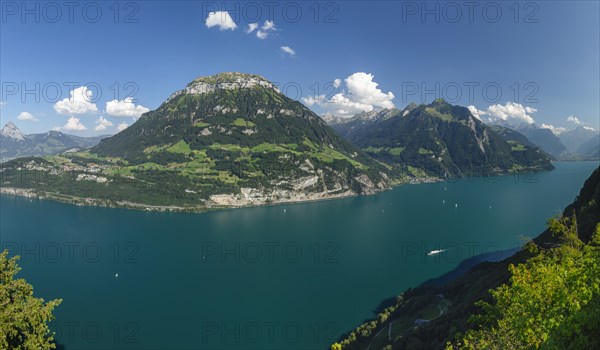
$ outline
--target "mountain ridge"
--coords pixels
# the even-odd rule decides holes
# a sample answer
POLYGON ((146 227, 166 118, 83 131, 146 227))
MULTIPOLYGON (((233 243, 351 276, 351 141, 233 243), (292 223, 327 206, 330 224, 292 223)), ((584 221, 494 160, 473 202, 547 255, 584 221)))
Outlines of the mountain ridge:
POLYGON ((194 79, 183 88, 174 92, 156 109, 145 113, 126 129, 101 141, 88 150, 38 158, 24 158, 8 162, 1 190, 8 193, 47 197, 74 203, 162 210, 204 211, 208 209, 306 201, 369 194, 388 189, 398 183, 439 181, 445 178, 473 175, 477 176, 552 169, 549 159, 540 151, 515 141, 507 142, 473 116, 467 108, 451 105, 439 98, 428 105, 410 105, 403 109, 385 109, 362 113, 344 124, 371 127, 343 138, 320 117, 298 101, 288 98, 272 83, 259 75, 229 72, 194 79), (45 171, 52 181, 21 183, 16 169, 45 171))
POLYGON ((562 159, 568 156, 568 151, 557 136, 550 130, 545 128, 540 128, 533 124, 529 126, 529 124, 518 127, 512 129, 526 136, 528 140, 535 144, 549 154, 555 159, 562 159))
POLYGON ((9 121, 0 132, 0 162, 4 162, 15 158, 22 157, 41 156, 52 155, 71 150, 80 150, 92 147, 99 143, 101 139, 111 136, 109 135, 103 135, 92 137, 81 137, 52 130, 44 133, 34 134, 24 134, 13 122, 9 121))
POLYGON ((490 128, 472 115, 468 108, 451 105, 442 99, 436 99, 431 104, 411 105, 386 119, 365 121, 357 117, 341 124, 333 124, 332 127, 353 144, 361 148, 378 160, 394 165, 398 171, 417 173, 415 168, 424 170, 427 174, 444 178, 449 177, 463 176, 468 173, 491 174, 529 170, 549 170, 553 168, 547 155, 534 147, 522 144, 516 140, 506 141, 490 128))
POLYGON ((70 185, 54 185, 53 192, 40 185, 34 190, 72 196, 75 202, 87 197, 102 205, 126 205, 138 207, 199 211, 220 207, 233 207, 302 201, 370 194, 389 188, 389 179, 386 173, 387 168, 339 136, 318 116, 304 105, 283 95, 272 83, 257 75, 237 73, 222 73, 211 76, 196 78, 183 89, 176 91, 156 109, 143 114, 136 122, 121 132, 102 141, 88 151, 63 155, 43 160, 29 160, 28 167, 40 167, 52 171, 66 165, 77 173, 76 181, 70 185))
MULTIPOLYGON (((591 152, 584 147, 580 149, 583 145, 589 142, 600 134, 598 131, 579 125, 574 129, 565 131, 559 134, 558 137, 565 146, 570 153, 575 156, 588 156, 595 152, 591 152)), ((587 148, 591 148, 588 145, 587 148)))
POLYGON ((0 136, 1 136, 13 139, 17 141, 24 141, 25 139, 25 134, 23 134, 19 128, 11 121, 9 121, 0 131, 0 136))

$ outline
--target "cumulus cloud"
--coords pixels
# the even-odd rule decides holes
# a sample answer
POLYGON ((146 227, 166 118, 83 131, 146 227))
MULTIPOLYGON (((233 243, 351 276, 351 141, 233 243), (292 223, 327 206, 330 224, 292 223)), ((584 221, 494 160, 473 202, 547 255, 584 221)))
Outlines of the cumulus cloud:
POLYGON ((592 131, 594 131, 596 130, 592 127, 587 126, 583 126, 584 129, 592 131))
POLYGON ((558 135, 566 131, 566 128, 562 127, 556 127, 550 124, 541 124, 541 128, 549 129, 553 134, 558 135))
POLYGON ((572 115, 570 116, 566 119, 569 122, 571 122, 577 125, 583 124, 582 123, 576 116, 572 115))
POLYGON ((281 46, 280 48, 283 53, 286 53, 293 57, 296 53, 295 50, 288 46, 281 46))
POLYGON ((35 122, 40 121, 30 113, 26 112, 21 112, 17 117, 18 120, 26 121, 30 121, 35 122))
POLYGON ((247 34, 251 33, 258 28, 259 23, 250 23, 247 25, 247 29, 245 31, 247 34))
POLYGON ((118 124, 116 129, 117 133, 122 131, 126 129, 129 125, 127 123, 123 122, 123 123, 118 124))
POLYGON ((81 122, 79 118, 74 117, 70 117, 67 122, 61 129, 69 131, 83 131, 88 129, 81 123, 81 122))
POLYGON ((93 92, 85 86, 81 86, 70 91, 70 97, 59 101, 54 104, 54 109, 57 113, 65 115, 76 115, 97 112, 98 110, 95 104, 91 102, 93 92))
POLYGON ((226 30, 234 30, 238 27, 234 21, 227 11, 217 11, 215 12, 210 12, 205 20, 205 24, 207 28, 211 28, 217 26, 221 31, 226 30))
MULTIPOLYGON (((395 97, 392 92, 385 93, 379 89, 378 84, 374 80, 374 75, 362 72, 357 72, 344 79, 346 90, 334 95, 328 100, 325 95, 313 96, 302 98, 303 102, 308 106, 317 105, 329 112, 342 117, 348 117, 361 112, 368 112, 378 108, 391 108, 395 107, 392 101, 395 97)), ((338 87, 341 86, 341 81, 339 81, 338 87)))
POLYGON ((378 87, 378 83, 373 81, 374 77, 373 75, 362 72, 358 72, 353 74, 344 80, 350 95, 354 97, 354 99, 360 103, 372 105, 384 108, 393 108, 394 106, 392 101, 395 97, 392 92, 384 93, 378 87))
POLYGON ((97 124, 94 129, 96 131, 102 131, 107 129, 107 127, 109 127, 113 126, 113 123, 101 116, 94 122, 97 124))
POLYGON ((471 113, 474 117, 480 120, 482 120, 482 116, 487 114, 487 112, 482 110, 478 110, 475 106, 471 105, 467 107, 471 113))
POLYGON ((128 97, 123 100, 113 100, 106 103, 106 112, 109 116, 118 117, 129 117, 138 118, 144 113, 148 112, 149 109, 141 105, 134 105, 132 97, 128 97))
MULTIPOLYGON (((503 105, 498 104, 489 106, 486 110, 480 110, 473 106, 467 106, 473 116, 485 122, 494 124, 502 121, 514 126, 521 123, 534 124, 535 121, 532 115, 533 113, 537 112, 537 109, 519 104, 514 102, 508 102, 503 105), (483 118, 483 116, 488 116, 487 118, 483 118)), ((551 130, 556 136, 568 130, 567 128, 543 123, 539 127, 551 130)), ((572 115, 566 118, 566 120, 577 125, 581 125, 585 128, 587 128, 576 116, 572 115)), ((589 130, 593 130, 591 127, 589 130)))
POLYGON ((487 110, 487 115, 489 115, 489 122, 505 121, 510 123, 514 121, 519 122, 523 122, 529 124, 533 124, 535 121, 531 115, 537 111, 536 109, 513 102, 508 102, 504 105, 497 104, 489 106, 487 110))
POLYGON ((335 88, 339 88, 341 85, 341 79, 337 78, 339 79, 335 79, 333 82, 334 89, 335 88))

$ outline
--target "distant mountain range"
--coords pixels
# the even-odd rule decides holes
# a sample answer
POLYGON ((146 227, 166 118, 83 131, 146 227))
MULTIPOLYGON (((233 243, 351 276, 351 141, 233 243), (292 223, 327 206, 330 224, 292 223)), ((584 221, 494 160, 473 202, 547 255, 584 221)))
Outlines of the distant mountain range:
POLYGON ((70 135, 57 131, 50 131, 46 133, 25 135, 21 131, 14 123, 8 122, 0 132, 0 161, 3 162, 14 158, 34 156, 42 156, 58 154, 62 152, 86 149, 97 145, 102 138, 110 137, 107 135, 92 137, 81 137, 70 135))
POLYGON ((532 142, 524 135, 510 128, 497 125, 490 125, 489 127, 500 136, 507 141, 514 141, 533 148, 541 148, 532 142))
POLYGON ((589 160, 600 159, 597 154, 600 152, 600 144, 591 141, 599 135, 598 131, 580 126, 572 130, 567 130, 555 136, 549 129, 539 128, 534 124, 511 127, 516 131, 526 136, 528 140, 535 144, 552 156, 554 160, 589 160), (587 147, 581 148, 586 143, 587 147))
POLYGON ((599 132, 595 130, 581 126, 579 126, 572 130, 566 131, 559 134, 559 138, 561 142, 565 145, 568 151, 573 154, 582 156, 597 153, 596 151, 600 151, 600 144, 596 142, 596 143, 590 142, 594 139, 598 139, 599 132), (589 142, 591 143, 586 147, 582 148, 580 147, 589 142), (595 147, 597 149, 591 149, 595 147))
POLYGON ((557 160, 565 158, 569 155, 567 148, 563 145, 558 137, 553 134, 551 130, 543 128, 539 128, 533 124, 528 125, 523 125, 512 129, 526 136, 529 141, 538 146, 547 153, 553 157, 553 159, 557 160))
POLYGON ((322 118, 330 125, 335 127, 333 128, 343 137, 347 139, 354 133, 366 125, 370 125, 371 127, 384 121, 401 113, 407 113, 418 106, 416 104, 412 103, 403 110, 402 111, 396 108, 373 110, 374 111, 360 113, 350 118, 341 118, 330 115, 326 115, 322 118))
MULTIPOLYGON (((592 141, 599 133, 593 129, 580 126, 572 130, 565 131, 556 136, 550 129, 538 127, 534 124, 524 124, 514 125, 504 122, 499 122, 489 127, 507 141, 520 143, 527 146, 539 148, 549 155, 552 160, 590 160, 599 158, 596 154, 600 153, 600 145, 592 141)), ((403 110, 395 109, 383 109, 360 113, 350 118, 344 118, 329 114, 324 115, 323 119, 329 124, 343 137, 349 139, 361 134, 366 126, 371 128, 400 113, 407 114, 418 106, 413 103, 403 110)))
MULTIPOLYGON (((2 192, 15 194, 46 197, 68 202, 149 209, 201 211, 213 208, 232 207, 313 200, 374 193, 388 188, 397 183, 435 181, 446 178, 549 170, 553 167, 543 147, 552 148, 539 140, 557 141, 549 130, 530 127, 519 132, 498 126, 489 126, 474 117, 466 107, 450 105, 441 98, 428 105, 411 104, 402 110, 394 108, 361 113, 351 118, 340 118, 330 114, 320 117, 299 102, 286 97, 269 81, 258 75, 238 73, 223 73, 195 79, 183 89, 174 93, 155 110, 145 113, 132 126, 111 137, 81 138, 57 132, 35 135, 23 135, 12 123, 2 130, 3 158, 22 157, 4 163, 2 192), (43 182, 24 182, 17 169, 42 171, 50 177, 43 182), (43 158, 30 157, 60 153, 43 158)), ((554 154, 564 152, 558 146, 554 154)))
POLYGON ((420 174, 444 177, 453 177, 471 174, 493 174, 520 171, 531 171, 552 169, 548 155, 528 142, 523 143, 524 137, 506 140, 491 128, 474 117, 466 107, 452 106, 440 98, 428 105, 410 105, 403 110, 389 109, 368 113, 363 113, 345 121, 330 125, 341 135, 376 159, 393 166, 397 174, 408 173, 416 176, 420 174))
POLYGON ((578 148, 576 152, 577 154, 587 158, 594 159, 600 159, 600 135, 597 134, 588 140, 582 143, 578 148))

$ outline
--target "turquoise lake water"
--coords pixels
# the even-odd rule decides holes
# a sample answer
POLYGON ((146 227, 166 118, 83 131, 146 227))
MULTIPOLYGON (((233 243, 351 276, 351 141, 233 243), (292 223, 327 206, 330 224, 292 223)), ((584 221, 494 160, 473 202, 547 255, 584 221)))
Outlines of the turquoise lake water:
POLYGON ((52 326, 65 349, 323 349, 340 336, 372 316, 381 301, 454 269, 463 260, 483 253, 514 248, 522 242, 522 236, 534 237, 543 231, 546 219, 561 212, 572 200, 599 162, 556 163, 553 171, 525 176, 505 176, 493 179, 476 178, 442 183, 401 186, 378 195, 318 202, 231 210, 197 214, 144 212, 131 210, 73 206, 54 202, 4 196, 0 197, 0 240, 3 248, 21 256, 22 276, 34 285, 36 297, 64 299, 55 312, 57 319, 52 326), (445 250, 439 254, 428 256, 430 250, 445 250))

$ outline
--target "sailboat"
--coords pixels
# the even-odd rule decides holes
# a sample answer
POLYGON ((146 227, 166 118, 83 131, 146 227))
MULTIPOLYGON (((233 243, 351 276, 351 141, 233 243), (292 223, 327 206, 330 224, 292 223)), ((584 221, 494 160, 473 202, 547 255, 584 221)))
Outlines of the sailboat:
POLYGON ((442 250, 433 250, 427 253, 427 256, 429 256, 433 255, 438 254, 445 251, 445 249, 440 249, 442 250))

